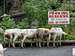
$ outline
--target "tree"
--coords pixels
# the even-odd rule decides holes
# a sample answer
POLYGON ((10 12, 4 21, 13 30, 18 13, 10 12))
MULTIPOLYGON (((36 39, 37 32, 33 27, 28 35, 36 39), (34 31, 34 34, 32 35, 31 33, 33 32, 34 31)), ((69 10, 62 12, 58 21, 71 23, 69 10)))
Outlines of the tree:
POLYGON ((25 0, 24 4, 23 5, 23 9, 26 15, 29 19, 29 20, 36 19, 39 21, 39 27, 46 27, 48 25, 49 27, 48 22, 48 11, 51 10, 57 9, 57 8, 61 6, 57 6, 60 4, 55 3, 58 1, 56 0, 51 1, 49 0, 25 0), (53 2, 54 1, 56 2, 53 2))

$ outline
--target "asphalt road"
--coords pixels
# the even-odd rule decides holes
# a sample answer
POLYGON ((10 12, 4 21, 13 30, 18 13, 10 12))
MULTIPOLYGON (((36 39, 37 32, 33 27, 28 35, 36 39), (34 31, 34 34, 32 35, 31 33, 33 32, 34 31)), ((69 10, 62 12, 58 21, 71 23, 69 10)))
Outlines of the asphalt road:
POLYGON ((12 48, 6 48, 8 49, 4 52, 5 56, 72 56, 72 48, 75 48, 75 46, 63 46, 65 47, 53 48, 23 48, 25 49, 15 48, 16 49, 12 48))

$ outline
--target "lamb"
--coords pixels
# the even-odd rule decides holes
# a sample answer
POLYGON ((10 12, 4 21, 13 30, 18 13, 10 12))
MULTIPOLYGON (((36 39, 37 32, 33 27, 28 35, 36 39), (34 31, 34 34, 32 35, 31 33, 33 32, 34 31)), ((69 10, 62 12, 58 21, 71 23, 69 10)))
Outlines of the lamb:
POLYGON ((5 29, 4 36, 4 41, 7 39, 9 42, 9 48, 11 43, 12 43, 12 46, 15 47, 15 44, 14 43, 16 39, 17 39, 20 34, 20 29, 7 29, 6 31, 5 29))
MULTIPOLYGON (((50 34, 50 37, 52 33, 53 35, 53 42, 56 42, 55 41, 58 35, 60 42, 60 47, 61 45, 61 39, 63 34, 66 35, 68 34, 64 32, 63 32, 62 28, 60 28, 54 27, 56 28, 51 28, 49 36, 50 34)), ((53 47, 55 47, 55 43, 54 43, 53 43, 53 47)))
POLYGON ((21 29, 14 29, 13 36, 14 34, 14 36, 12 40, 12 44, 15 49, 15 42, 17 39, 21 39, 22 38, 21 29))
POLYGON ((10 44, 12 42, 13 34, 13 29, 7 29, 6 31, 5 29, 4 36, 4 43, 7 39, 9 42, 8 41, 9 44, 8 44, 10 48, 10 44))
POLYGON ((36 33, 37 29, 22 29, 22 32, 21 32, 23 36, 23 38, 21 42, 21 46, 23 49, 23 44, 27 37, 30 38, 35 37, 33 36, 37 34, 36 33))
MULTIPOLYGON (((50 40, 49 37, 49 32, 50 30, 46 28, 38 28, 37 32, 38 36, 37 38, 39 42, 39 47, 41 47, 41 41, 45 40, 46 38, 48 42, 47 41, 47 46, 50 46, 48 44, 50 40)), ((44 43, 43 44, 44 46, 44 43)))

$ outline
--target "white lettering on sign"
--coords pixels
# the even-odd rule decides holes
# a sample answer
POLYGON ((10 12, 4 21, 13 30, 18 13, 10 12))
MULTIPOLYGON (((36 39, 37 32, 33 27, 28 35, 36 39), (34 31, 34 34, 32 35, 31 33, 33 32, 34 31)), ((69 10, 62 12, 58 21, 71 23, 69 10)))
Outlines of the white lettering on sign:
POLYGON ((70 21, 69 17, 70 19, 69 12, 70 11, 49 11, 48 14, 48 24, 69 24, 70 22, 68 21, 70 21))

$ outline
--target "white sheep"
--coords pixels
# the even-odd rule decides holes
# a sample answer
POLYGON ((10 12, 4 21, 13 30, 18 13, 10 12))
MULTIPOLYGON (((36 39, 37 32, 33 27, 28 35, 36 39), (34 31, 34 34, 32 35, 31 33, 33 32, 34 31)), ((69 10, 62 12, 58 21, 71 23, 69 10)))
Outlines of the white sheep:
POLYGON ((21 43, 21 47, 23 47, 23 44, 27 37, 30 38, 34 37, 34 36, 36 33, 37 29, 22 29, 22 32, 21 32, 23 35, 23 39, 21 43))
MULTIPOLYGON (((64 35, 68 34, 66 33, 61 29, 63 28, 54 27, 56 28, 51 28, 50 32, 49 36, 50 34, 50 39, 51 37, 51 32, 53 35, 53 42, 55 42, 56 38, 59 37, 60 43, 60 47, 61 45, 61 41, 63 33, 64 35)), ((55 43, 53 43, 54 48, 55 47, 55 43)))
POLYGON ((13 30, 15 32, 13 34, 14 36, 12 40, 12 44, 15 49, 15 41, 20 38, 21 38, 21 29, 17 29, 17 28, 13 30))
MULTIPOLYGON (((46 28, 38 28, 37 33, 38 31, 38 37, 37 38, 39 42, 39 47, 41 47, 41 41, 45 40, 46 38, 47 40, 47 48, 49 45, 49 40, 50 42, 49 36, 49 32, 50 30, 46 28)), ((44 46, 44 43, 43 44, 44 46)))
POLYGON ((11 43, 12 43, 12 46, 15 47, 15 43, 14 45, 16 39, 17 39, 20 34, 20 29, 6 29, 4 33, 4 40, 5 42, 7 38, 9 42, 9 48, 11 43))
POLYGON ((4 41, 5 43, 7 39, 9 42, 8 41, 9 44, 8 44, 10 48, 10 44, 12 42, 13 34, 13 29, 6 29, 4 33, 4 41))

